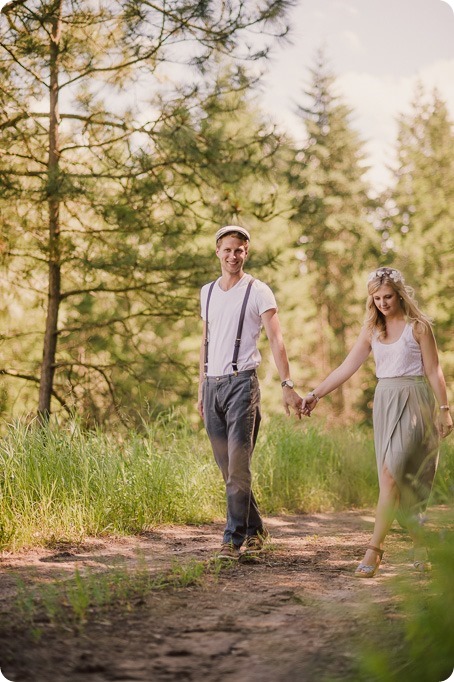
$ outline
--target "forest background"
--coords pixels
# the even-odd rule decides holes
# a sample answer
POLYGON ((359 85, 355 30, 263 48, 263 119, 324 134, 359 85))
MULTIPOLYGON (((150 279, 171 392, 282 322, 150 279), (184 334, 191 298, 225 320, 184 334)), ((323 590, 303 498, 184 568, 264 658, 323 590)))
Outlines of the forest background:
MULTIPOLYGON (((445 375, 452 375, 454 356, 451 342, 454 197, 454 128, 446 104, 439 92, 416 88, 410 109, 400 115, 389 184, 379 193, 368 184, 365 146, 352 123, 354 113, 339 95, 328 52, 320 49, 307 69, 307 87, 295 95, 301 128, 296 140, 281 130, 259 104, 260 66, 278 37, 287 35, 286 15, 292 3, 189 3, 153 4, 139 0, 92 2, 69 0, 10 2, 1 14, 0 155, 1 341, 0 354, 0 411, 7 420, 18 415, 79 415, 86 425, 137 427, 175 406, 198 429, 201 425, 195 409, 201 329, 199 305, 199 286, 217 276, 220 267, 214 255, 214 233, 221 224, 245 224, 252 234, 249 270, 275 289, 294 380, 303 394, 344 357, 364 319, 366 273, 380 265, 398 266, 417 290, 419 303, 432 316, 445 375)), ((374 381, 371 361, 349 383, 320 404, 320 415, 344 422, 369 422, 374 381)), ((264 339, 261 381, 265 411, 281 411, 278 379, 264 339)))
MULTIPOLYGON (((311 388, 343 358, 362 324, 367 274, 381 264, 399 267, 417 290, 419 303, 432 318, 445 374, 452 377, 454 357, 450 334, 453 308, 452 271, 454 208, 454 128, 446 102, 438 91, 417 86, 411 104, 399 116, 389 181, 380 191, 370 185, 367 148, 354 125, 355 113, 340 95, 328 50, 315 53, 311 64, 299 64, 307 83, 295 97, 299 130, 290 135, 267 112, 259 95, 263 66, 271 48, 288 35, 291 3, 284 0, 245 1, 55 0, 11 0, 0 14, 0 550, 10 554, 29 547, 81 548, 84 537, 141 533, 162 524, 199 524, 223 518, 226 494, 195 407, 201 334, 199 289, 220 274, 213 235, 221 224, 242 224, 252 232, 249 270, 274 288, 294 379, 300 394, 311 388)), ((341 389, 322 401, 314 417, 301 423, 283 418, 279 382, 266 341, 262 339, 261 387, 266 420, 254 459, 254 489, 264 514, 302 513, 371 507, 378 496, 370 418, 374 380, 371 360, 341 389)), ((454 544, 445 545, 429 606, 408 619, 418 680, 440 679, 452 661, 452 608, 446 608, 454 544), (432 660, 439 666, 434 676, 424 676, 432 660)), ((443 443, 432 503, 444 505, 444 515, 453 496, 454 449, 449 438, 443 443)), ((75 574, 83 603, 91 606, 90 585, 75 574)), ((7 603, 4 643, 17 641, 9 632, 12 610, 7 603)), ((452 536, 434 529, 432 540, 437 551, 440 538, 452 536)), ((411 655, 398 646, 406 674, 411 655)), ((112 603, 124 631, 123 611, 117 609, 114 590, 112 603)), ((20 660, 30 647, 19 638, 20 660)), ((402 669, 391 660, 392 680, 402 669)), ((57 584, 56 599, 68 603, 57 584)), ((25 635, 22 612, 18 632, 25 635)), ((374 665, 384 669, 374 650, 374 665)), ((34 615, 27 625, 36 633, 34 615)))

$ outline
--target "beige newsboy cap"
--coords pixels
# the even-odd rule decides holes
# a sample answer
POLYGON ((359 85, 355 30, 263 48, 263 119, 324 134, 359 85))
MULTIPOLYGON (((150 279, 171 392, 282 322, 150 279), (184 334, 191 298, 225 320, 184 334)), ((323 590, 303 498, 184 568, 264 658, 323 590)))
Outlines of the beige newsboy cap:
POLYGON ((221 228, 216 232, 215 239, 216 243, 222 237, 230 233, 235 232, 244 236, 246 240, 250 241, 250 235, 248 231, 244 228, 240 226, 236 225, 229 225, 221 228))

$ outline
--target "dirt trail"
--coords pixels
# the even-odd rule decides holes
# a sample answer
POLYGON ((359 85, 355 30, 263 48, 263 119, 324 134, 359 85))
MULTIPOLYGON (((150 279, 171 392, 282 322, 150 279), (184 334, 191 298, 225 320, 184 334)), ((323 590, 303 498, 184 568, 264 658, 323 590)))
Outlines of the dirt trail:
MULTIPOLYGON (((104 682, 108 680, 154 682, 194 680, 209 682, 305 682, 329 680, 360 681, 357 666, 361 640, 376 639, 377 631, 370 614, 375 608, 386 618, 388 638, 399 621, 397 602, 388 582, 394 574, 410 572, 408 538, 397 528, 391 533, 379 577, 371 581, 353 578, 353 571, 370 536, 373 518, 365 512, 352 511, 343 513, 281 516, 265 519, 272 536, 272 545, 260 563, 235 565, 216 576, 206 576, 201 586, 155 591, 128 610, 116 610, 92 615, 81 633, 43 623, 44 635, 36 642, 8 616, 18 577, 32 584, 72 575, 75 568, 105 571, 119 565, 136 566, 140 556, 156 574, 172 566, 172 561, 208 560, 219 545, 222 528, 220 524, 161 528, 138 537, 116 540, 89 540, 80 547, 29 552, 17 555, 0 555, 0 617, 1 621, 0 668, 6 678, 14 682, 104 682)), ((428 579, 417 576, 415 582, 428 579)))

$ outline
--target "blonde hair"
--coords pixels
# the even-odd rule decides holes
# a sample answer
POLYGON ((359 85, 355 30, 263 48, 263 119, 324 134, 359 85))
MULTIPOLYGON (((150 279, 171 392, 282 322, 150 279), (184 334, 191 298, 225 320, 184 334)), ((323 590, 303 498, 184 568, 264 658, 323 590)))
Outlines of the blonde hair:
POLYGON ((408 323, 410 323, 417 332, 423 333, 429 331, 432 327, 432 320, 421 311, 415 298, 413 288, 405 284, 404 277, 400 271, 392 268, 380 268, 370 274, 368 278, 368 296, 366 304, 366 312, 365 325, 371 336, 377 331, 378 338, 386 338, 386 320, 375 304, 373 296, 382 285, 387 284, 395 291, 398 296, 401 307, 408 323))

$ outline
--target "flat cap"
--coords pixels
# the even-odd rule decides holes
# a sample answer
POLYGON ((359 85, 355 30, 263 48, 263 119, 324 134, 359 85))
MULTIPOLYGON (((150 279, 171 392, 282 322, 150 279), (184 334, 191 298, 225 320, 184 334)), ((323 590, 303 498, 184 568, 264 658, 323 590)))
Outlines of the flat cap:
POLYGON ((240 226, 236 225, 229 225, 221 228, 217 231, 215 237, 216 243, 222 237, 228 234, 233 233, 237 233, 245 237, 246 241, 250 241, 250 235, 248 231, 244 228, 240 226))

